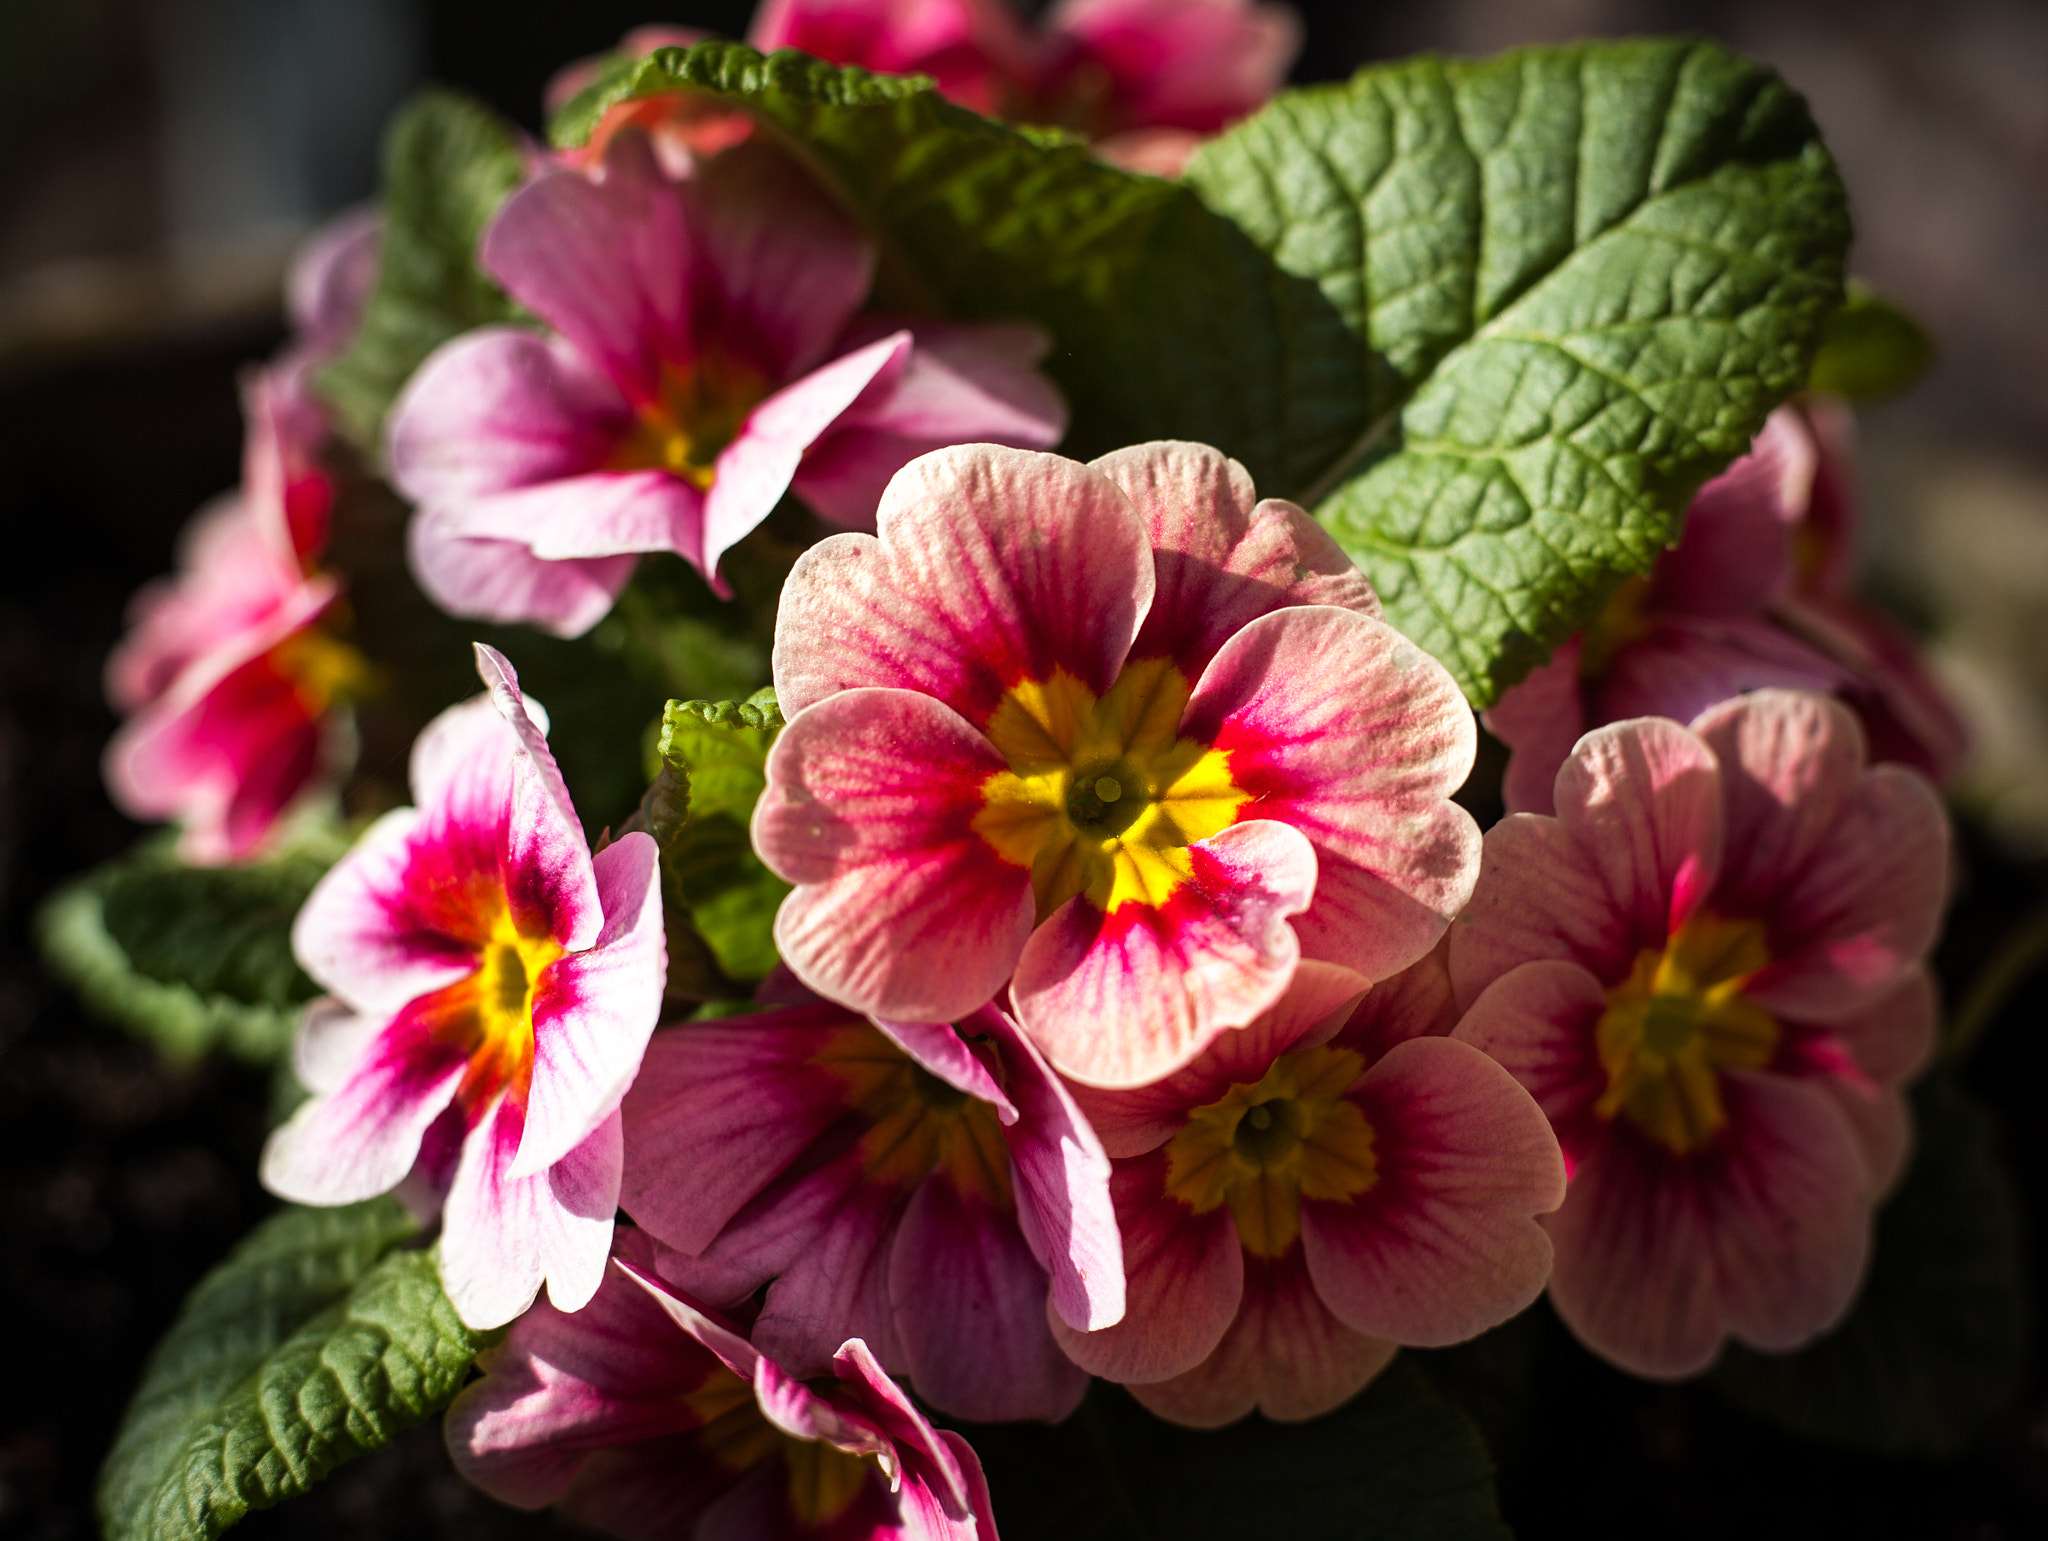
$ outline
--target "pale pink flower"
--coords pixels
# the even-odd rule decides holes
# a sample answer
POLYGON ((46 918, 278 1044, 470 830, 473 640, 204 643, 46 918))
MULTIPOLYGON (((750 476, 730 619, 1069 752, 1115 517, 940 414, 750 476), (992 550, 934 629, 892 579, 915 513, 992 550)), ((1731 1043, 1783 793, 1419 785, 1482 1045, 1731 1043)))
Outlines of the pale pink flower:
POLYGON ((554 330, 492 325, 451 340, 423 363, 392 410, 387 447, 395 484, 420 505, 410 533, 414 571, 430 595, 451 612, 581 634, 606 613, 642 552, 676 551, 716 581, 719 560, 792 490, 825 518, 856 528, 871 520, 881 484, 912 455, 963 438, 1045 446, 1064 432, 1064 407, 1034 365, 1048 344, 1030 326, 879 326, 857 316, 874 268, 874 246, 786 154, 752 140, 693 164, 680 180, 661 169, 647 135, 634 127, 611 138, 598 178, 570 168, 547 169, 508 198, 481 240, 480 265, 554 330))
POLYGON ((1091 1334, 1054 1323, 1061 1342, 1078 1365, 1119 1382, 1159 1415, 1194 1426, 1218 1427, 1257 1409, 1278 1420, 1313 1418, 1351 1397, 1404 1345, 1440 1346, 1468 1338, 1523 1310, 1544 1288, 1552 1247, 1534 1216, 1555 1208, 1565 1192, 1562 1160, 1540 1108, 1497 1063, 1443 1034, 1454 1015, 1441 950, 1372 990, 1352 1013, 1363 980, 1333 965, 1304 962, 1287 997, 1246 1031, 1224 1035, 1190 1065, 1148 1088, 1077 1094, 1115 1163, 1111 1186, 1126 1249, 1129 1307, 1122 1323, 1091 1334))
POLYGON ((315 1095, 270 1139, 262 1163, 263 1182, 284 1197, 308 1204, 345 1204, 394 1189, 419 1162, 449 1171, 440 1247, 441 1277, 459 1314, 474 1327, 498 1326, 524 1311, 545 1279, 555 1305, 575 1310, 598 1288, 610 1243, 621 1169, 620 1105, 657 1018, 667 971, 654 841, 633 832, 591 855, 552 756, 503 656, 479 644, 477 664, 491 694, 445 711, 415 742, 410 773, 418 806, 387 813, 317 885, 294 923, 293 945, 302 967, 334 997, 307 1015, 296 1059, 315 1095))
POLYGON ((1472 819, 1450 801, 1474 754, 1473 718, 1446 671, 1384 623, 1367 582, 1301 508, 1257 497, 1243 468, 1204 446, 1164 443, 1123 450, 1087 466, 1058 457, 975 445, 925 456, 895 477, 882 501, 878 536, 836 535, 802 556, 783 590, 773 655, 774 681, 790 721, 771 754, 753 835, 764 862, 795 885, 775 923, 783 960, 818 993, 885 1020, 956 1021, 1010 985, 1023 1029, 1061 1073, 1094 1085, 1141 1085, 1184 1065, 1219 1032, 1246 1025, 1281 997, 1300 957, 1332 960, 1377 980, 1427 952, 1471 890, 1479 842, 1472 819))
POLYGON ((882 72, 927 74, 949 98, 986 115, 1069 127, 1097 141, 1101 153, 1133 168, 1174 175, 1199 141, 1259 107, 1276 92, 1301 44, 1301 21, 1290 7, 1251 0, 1061 0, 1034 34, 1004 0, 764 0, 748 37, 763 52, 792 47, 835 62, 882 72))
POLYGON ((633 1541, 994 1541, 996 1530, 979 1461, 961 1435, 933 1428, 858 1339, 847 1340, 809 1385, 724 1322, 662 1287, 651 1274, 652 1244, 638 1231, 622 1230, 615 1257, 590 1303, 573 1315, 540 1303, 478 1359, 484 1375, 464 1390, 446 1414, 446 1439, 457 1470, 487 1493, 522 1509, 553 1505, 572 1520, 633 1541))
POLYGON ((1514 814, 1488 832, 1478 891, 1452 931, 1451 968, 1459 1001, 1470 1006, 1455 1035, 1497 1057, 1538 1099, 1559 1135, 1572 1176, 1566 1201, 1547 1224, 1558 1254, 1550 1295, 1564 1321, 1594 1350, 1637 1374, 1683 1377, 1708 1365, 1728 1335, 1765 1350, 1785 1351, 1830 1328, 1850 1305, 1866 1262, 1872 1206, 1899 1174, 1910 1132, 1900 1088, 1931 1047, 1933 1000, 1924 965, 1946 893, 1947 823, 1928 783, 1902 766, 1866 767, 1863 732, 1842 704, 1815 694, 1768 689, 1713 707, 1687 728, 1660 718, 1628 721, 1588 733, 1556 776, 1556 817, 1514 814))
POLYGON ((1550 812, 1550 783, 1581 733, 1592 727, 1640 715, 1687 721, 1718 701, 1767 686, 1832 692, 1859 714, 1877 759, 1902 762, 1944 781, 1958 769, 1965 749, 1961 721, 1918 661, 1910 640, 1848 591, 1856 521, 1850 477, 1847 409, 1833 402, 1780 406, 1745 455, 1702 489, 1689 508, 1680 542, 1660 556, 1650 575, 1624 582, 1602 616, 1484 713, 1485 724, 1512 752, 1503 787, 1508 811, 1550 812))
POLYGON ((935 1408, 976 1421, 1065 1417, 1087 1384, 1053 1341, 1047 1315, 1083 1328, 1109 1325, 1123 1314, 1123 1272, 1105 1155, 1068 1093, 1004 1012, 985 1007, 959 1024, 877 1024, 835 1005, 813 1004, 725 1021, 681 1026, 657 1033, 624 1107, 627 1160, 621 1206, 664 1246, 655 1266, 676 1285, 716 1305, 736 1305, 768 1286, 752 1338, 796 1375, 823 1373, 842 1340, 857 1336, 935 1408))

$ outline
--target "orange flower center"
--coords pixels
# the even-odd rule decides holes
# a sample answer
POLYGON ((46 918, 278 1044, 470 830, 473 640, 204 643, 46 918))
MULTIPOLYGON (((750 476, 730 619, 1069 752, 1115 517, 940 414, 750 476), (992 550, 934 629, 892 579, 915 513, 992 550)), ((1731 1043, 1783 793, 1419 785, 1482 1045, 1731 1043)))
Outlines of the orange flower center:
POLYGON ((838 1076, 847 1087, 847 1103, 873 1122, 859 1143, 868 1180, 910 1188, 936 1169, 944 1171, 957 1191, 1005 1208, 1013 1204, 1008 1150, 995 1107, 948 1084, 919 1065, 880 1032, 867 1026, 839 1030, 814 1062, 838 1076))
POLYGON ((1594 1108, 1605 1119, 1624 1114, 1644 1132, 1681 1155, 1703 1148, 1728 1121, 1719 1086, 1721 1071, 1759 1069, 1772 1059, 1781 1033, 1771 1015, 1741 993, 1745 982, 1770 961, 1760 923, 1728 920, 1703 910, 1685 922, 1662 949, 1642 949, 1628 978, 1606 992, 1607 1005, 1596 1027, 1596 1044, 1609 1084, 1594 1108))
POLYGON ((688 366, 662 365, 659 390, 653 399, 640 404, 635 422, 614 451, 607 468, 618 470, 662 469, 687 480, 702 490, 709 490, 716 478, 716 462, 720 453, 737 437, 751 411, 771 393, 769 381, 758 371, 716 349, 708 349, 688 366))
POLYGON ((1257 1257, 1282 1255, 1299 1237, 1301 1198, 1346 1202, 1374 1186, 1378 1176, 1373 1132, 1361 1109, 1345 1095, 1364 1071, 1364 1060, 1356 1051, 1323 1046, 1282 1055, 1258 1083, 1234 1085, 1220 1100, 1195 1109, 1168 1145, 1167 1192, 1199 1215, 1228 1204, 1243 1247, 1257 1257))
POLYGON ((371 692, 376 683, 376 668, 356 648, 310 626, 285 638, 271 649, 267 658, 278 673, 290 682, 308 716, 319 717, 337 702, 359 699, 371 692))
POLYGON ((1099 699, 1074 676, 1058 670, 1046 681, 1025 680, 1007 690, 985 731, 1010 768, 992 774, 982 788, 984 804, 972 825, 1004 860, 1029 868, 1040 920, 1079 893, 1106 914, 1129 902, 1161 906, 1193 872, 1188 847, 1232 825, 1249 796, 1232 781, 1228 754, 1180 734, 1180 721, 1191 694, 1190 681, 1167 659, 1133 661, 1099 699))
POLYGON ((424 998, 420 1005, 436 1038, 465 1052, 470 1060, 457 1090, 457 1102, 472 1115, 503 1091, 523 1105, 530 1082, 534 1053, 533 996, 545 970, 566 952, 551 936, 521 934, 501 900, 487 937, 478 950, 478 967, 471 975, 424 998))

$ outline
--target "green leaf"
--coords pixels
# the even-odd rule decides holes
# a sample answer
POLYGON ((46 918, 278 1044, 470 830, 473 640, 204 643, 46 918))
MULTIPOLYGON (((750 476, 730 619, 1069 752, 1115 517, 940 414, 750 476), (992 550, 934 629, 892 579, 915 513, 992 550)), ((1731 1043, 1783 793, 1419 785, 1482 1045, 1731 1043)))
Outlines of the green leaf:
POLYGON ((108 1541, 190 1541, 218 1536, 249 1512, 304 1492, 334 1467, 388 1443, 451 1401, 484 1339, 463 1327, 441 1290, 431 1253, 397 1249, 418 1227, 401 1206, 387 1198, 338 1209, 288 1208, 261 1226, 199 1284, 153 1357, 100 1474, 98 1504, 108 1541))
POLYGON ((1935 348, 1927 333, 1909 315, 1860 281, 1850 280, 1846 301, 1830 316, 1820 349, 1812 366, 1809 388, 1859 401, 1893 394, 1916 380, 1932 362, 1935 348))
POLYGON ((243 867, 203 868, 184 866, 167 846, 148 845, 68 886, 47 902, 37 920, 38 935, 46 958, 78 990, 89 1009, 150 1040, 175 1058, 190 1061, 218 1046, 255 1063, 275 1062, 288 1051, 301 1004, 319 991, 298 967, 291 950, 290 926, 306 895, 344 848, 336 835, 315 832, 266 861, 243 867))
POLYGON ((1987 1116, 1948 1072, 1936 1072, 1914 1093, 1918 1146, 1910 1171, 1878 1217, 1872 1266, 1861 1295, 1842 1327, 1802 1351, 1781 1357, 1731 1349, 1713 1374, 1713 1385, 1741 1409, 1807 1438, 1894 1455, 1943 1456, 1958 1453, 1992 1419, 2013 1406, 2025 1386, 2031 1330, 2016 1194, 1995 1153, 1987 1116))
POLYGON ((1389 1367, 1359 1397, 1330 1415, 1304 1424, 1274 1424, 1258 1416, 1215 1433, 1177 1429, 1152 1418, 1119 1390, 1098 1383, 1077 1417, 1057 1428, 978 1426, 969 1435, 984 1463, 1006 1541, 1422 1541, 1511 1541, 1497 1512, 1491 1462, 1477 1431, 1404 1356, 1389 1367))
POLYGON ((1594 613, 1615 585, 1673 540, 1691 492, 1745 448, 1773 405, 1805 384, 1822 328, 1838 303, 1849 228, 1841 183, 1801 100, 1771 72, 1700 41, 1651 41, 1530 49, 1475 63, 1426 58, 1363 70, 1350 83, 1290 92, 1197 153, 1187 180, 1292 275, 1311 279, 1373 356, 1351 387, 1365 404, 1357 441, 1307 483, 1289 480, 1373 579, 1393 623, 1447 664, 1475 704, 1487 704, 1594 613))
POLYGON ((385 415, 405 381, 435 347, 466 329, 515 317, 517 309, 476 266, 474 253, 482 231, 523 173, 518 133, 485 106, 458 93, 433 88, 418 95, 391 123, 384 146, 382 201, 385 220, 378 277, 360 329, 349 349, 320 375, 320 386, 358 446, 375 453, 385 415))

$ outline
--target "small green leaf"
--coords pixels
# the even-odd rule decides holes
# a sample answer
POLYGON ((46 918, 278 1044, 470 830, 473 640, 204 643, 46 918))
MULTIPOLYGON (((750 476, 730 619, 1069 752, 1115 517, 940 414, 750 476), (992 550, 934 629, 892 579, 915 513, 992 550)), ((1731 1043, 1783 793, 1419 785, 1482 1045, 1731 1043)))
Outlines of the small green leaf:
POLYGON ((432 89, 417 96, 392 122, 385 140, 382 195, 385 220, 378 277, 360 329, 350 348, 321 374, 319 383, 348 433, 365 451, 376 451, 385 414, 411 373, 441 343, 471 327, 514 318, 518 310, 476 266, 475 248, 485 226, 523 174, 518 133, 481 104, 452 91, 432 89))
POLYGON ((394 1200, 379 1199, 338 1209, 288 1208, 262 1225, 196 1288, 152 1359, 100 1475, 97 1502, 109 1541, 195 1541, 218 1536, 249 1512, 304 1492, 336 1466, 383 1446, 451 1401, 484 1339, 463 1326, 442 1292, 431 1253, 396 1249, 418 1225, 394 1200))
POLYGON ((1348 385, 1363 407, 1348 451, 1281 486, 1309 502, 1373 580, 1392 622, 1448 665, 1475 704, 1485 705, 1593 614, 1620 579, 1644 570, 1674 535, 1692 491, 1744 449, 1774 404, 1805 384, 1822 328, 1838 302, 1849 229, 1841 183, 1801 100, 1772 73, 1701 41, 1648 41, 1520 50, 1483 63, 1426 58, 1363 70, 1346 84, 1289 92, 1197 153, 1187 180, 1291 274, 1313 281, 1373 359, 1348 385))
POLYGON ((39 940, 51 965, 74 985, 90 1009, 188 1061, 217 1046, 256 1063, 272 1063, 288 1051, 300 1007, 318 988, 298 967, 291 950, 290 928, 303 899, 344 848, 337 836, 313 834, 266 861, 242 867, 196 868, 179 862, 168 846, 151 844, 62 889, 38 916, 39 940))
POLYGON ((1936 1072, 1913 1094, 1918 1145, 1911 1169, 1878 1218, 1872 1266, 1858 1301, 1842 1326, 1806 1349, 1783 1357, 1732 1349, 1713 1373, 1712 1382, 1737 1407, 1804 1437, 1894 1455, 1955 1455, 1992 1419, 2012 1406, 2025 1386, 2031 1328, 2015 1192, 1995 1153, 1987 1116, 1948 1072, 1936 1072))
POLYGON ((1913 318, 1862 282, 1851 279, 1846 300, 1829 319, 1808 383, 1812 390, 1862 401, 1895 393, 1915 381, 1933 361, 1934 347, 1930 338, 1913 318))

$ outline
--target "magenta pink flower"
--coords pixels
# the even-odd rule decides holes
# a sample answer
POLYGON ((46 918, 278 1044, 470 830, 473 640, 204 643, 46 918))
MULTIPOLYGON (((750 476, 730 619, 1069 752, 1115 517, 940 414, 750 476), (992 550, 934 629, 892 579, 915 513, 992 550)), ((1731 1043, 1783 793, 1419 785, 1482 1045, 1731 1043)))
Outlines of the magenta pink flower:
POLYGON ((386 814, 315 888, 294 924, 294 949, 304 969, 336 998, 304 1023, 298 1063, 317 1095, 271 1138, 262 1160, 265 1185, 299 1203, 344 1204, 392 1190, 423 1157, 430 1168, 453 1160, 439 1252, 443 1282, 462 1319, 479 1328, 504 1324, 528 1306, 544 1279, 556 1305, 573 1311, 597 1289, 610 1243, 621 1169, 620 1105, 658 1016, 666 966, 654 841, 635 832, 591 855, 548 747, 503 656, 479 644, 478 666, 491 694, 443 713, 415 743, 411 771, 417 806, 386 814))
POLYGON ((883 72, 928 74, 946 96, 985 115, 1067 126, 1101 142, 1104 153, 1136 168, 1173 174, 1199 140, 1259 107, 1278 89, 1301 43, 1301 21, 1290 7, 1247 0, 1062 0, 1034 36, 1004 0, 764 0, 748 36, 762 52, 793 47, 831 61, 883 72))
POLYGON ((569 1518, 631 1541, 978 1541, 997 1535, 979 1461, 961 1436, 931 1426, 856 1337, 841 1345, 818 1381, 807 1384, 732 1328, 664 1288, 651 1276, 651 1245, 641 1233, 624 1229, 613 1261, 591 1302, 573 1315, 540 1303, 478 1360, 484 1376, 464 1390, 447 1413, 446 1438, 457 1468, 477 1487, 526 1510, 555 1505, 569 1518))
POLYGON ((1479 889, 1452 932, 1451 963, 1458 999, 1470 1007, 1456 1034, 1498 1058, 1535 1096, 1555 1127, 1572 1174, 1568 1196, 1548 1225, 1558 1256, 1550 1294, 1562 1318, 1595 1351, 1639 1374, 1682 1377, 1708 1365, 1727 1335, 1767 1350, 1786 1350, 1831 1327, 1852 1301, 1866 1258, 1871 1207, 1900 1171, 1910 1127, 1899 1089, 1931 1046, 1933 1003, 1923 964, 1943 905, 1948 831, 1938 800, 1919 774, 1894 766, 1866 767, 1863 733, 1845 707, 1821 695, 1768 689, 1712 708, 1687 728, 1666 720, 1638 719, 1588 733, 1556 776, 1556 817, 1515 814, 1488 832, 1479 889))
POLYGON ((1278 1420, 1311 1418, 1345 1401, 1382 1368, 1400 1344, 1439 1346, 1472 1336, 1523 1309, 1541 1290, 1551 1267, 1551 1245, 1534 1218, 1564 1197, 1564 1165, 1540 1109, 1503 1069, 1469 1046, 1440 1035, 1453 1017, 1443 958, 1439 952, 1373 989, 1352 1013, 1363 980, 1333 965, 1304 962, 1287 997, 1249 1029, 1221 1037, 1193 1063, 1157 1084, 1132 1091, 1079 1093, 1114 1162, 1112 1189, 1126 1250, 1130 1310, 1120 1324, 1089 1334, 1055 1323, 1060 1341, 1078 1365, 1123 1383, 1153 1411, 1183 1424, 1217 1427, 1258 1408, 1278 1420))
POLYGON ((775 924, 784 962, 818 993, 885 1020, 957 1021, 1010 984, 1023 1029, 1061 1073, 1094 1085, 1142 1085, 1186 1063, 1220 1031, 1245 1025, 1278 1000, 1303 955, 1384 978, 1428 951, 1470 891, 1479 840, 1471 818, 1447 799, 1471 765, 1473 718, 1446 672, 1384 623, 1366 581, 1302 509, 1256 496, 1243 469, 1208 447, 1165 443, 1123 450, 1087 466, 1055 456, 973 445, 922 457, 895 478, 882 502, 879 536, 835 535, 801 557, 783 591, 773 655, 775 686, 791 721, 772 751, 753 836, 765 863, 796 885, 775 924))
POLYGON ((1066 1090, 1005 1013, 985 1007, 959 1024, 878 1024, 823 1003, 658 1033, 624 1106, 627 1158, 622 1207, 665 1246, 656 1264, 666 1279, 715 1304, 735 1305, 768 1285, 753 1340, 797 1375, 822 1373, 841 1341, 857 1336, 936 1408, 977 1421, 1064 1417, 1080 1400, 1087 1378, 1062 1355, 1047 1326, 1048 1312, 1081 1329, 1112 1324, 1123 1314, 1122 1261, 1102 1148, 1066 1090))
POLYGON ((423 364, 393 409, 387 445, 395 483, 421 506, 410 536, 414 571, 436 601, 457 614, 530 623, 575 636, 604 616, 642 552, 676 551, 715 580, 720 559, 792 489, 825 518, 857 527, 871 519, 880 487, 906 459, 958 436, 1038 446, 1058 440, 1065 410, 1034 365, 1047 343, 1027 326, 878 328, 855 320, 874 266, 873 245, 787 155, 752 139, 694 165, 680 181, 661 170, 647 136, 634 127, 612 137, 598 179, 567 167, 547 171, 510 196, 481 241, 480 265, 555 330, 487 326, 447 343, 423 364))
POLYGON ((1642 715, 1688 721, 1715 702, 1768 686, 1835 693, 1860 715, 1875 754, 1944 780, 1959 767, 1965 747, 1960 719, 1919 664, 1910 641, 1847 591, 1856 520, 1849 479, 1847 409, 1826 401, 1778 408, 1746 456, 1700 490, 1688 511, 1682 541, 1661 556, 1650 576, 1625 582, 1599 620, 1483 714, 1487 727, 1513 750, 1503 787, 1509 811, 1550 812, 1551 783, 1579 735, 1591 727, 1642 715))

